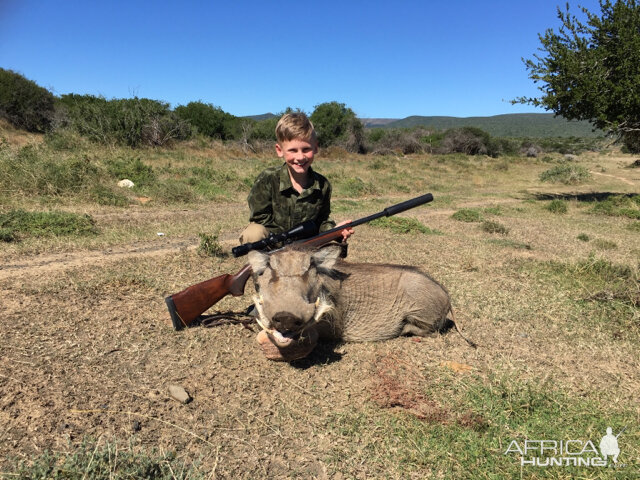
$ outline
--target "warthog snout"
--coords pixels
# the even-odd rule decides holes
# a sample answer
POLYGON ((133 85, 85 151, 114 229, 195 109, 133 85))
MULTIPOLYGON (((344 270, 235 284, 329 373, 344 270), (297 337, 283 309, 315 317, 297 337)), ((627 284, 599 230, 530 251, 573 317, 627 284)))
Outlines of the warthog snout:
POLYGON ((305 321, 301 318, 290 313, 286 312, 279 312, 274 314, 272 318, 272 324, 274 328, 283 333, 294 332, 300 331, 305 324, 305 321))

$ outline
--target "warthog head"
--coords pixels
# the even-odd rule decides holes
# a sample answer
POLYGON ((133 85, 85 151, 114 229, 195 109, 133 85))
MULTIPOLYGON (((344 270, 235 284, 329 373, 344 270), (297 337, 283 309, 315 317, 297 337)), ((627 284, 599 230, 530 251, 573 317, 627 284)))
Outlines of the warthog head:
POLYGON ((332 308, 326 298, 322 283, 322 275, 336 275, 332 269, 340 255, 340 247, 326 247, 319 250, 312 250, 293 247, 288 247, 270 254, 254 251, 250 252, 248 258, 252 269, 257 295, 254 300, 258 314, 257 321, 271 336, 278 345, 283 347, 298 339, 303 331, 313 326, 318 319, 332 308))

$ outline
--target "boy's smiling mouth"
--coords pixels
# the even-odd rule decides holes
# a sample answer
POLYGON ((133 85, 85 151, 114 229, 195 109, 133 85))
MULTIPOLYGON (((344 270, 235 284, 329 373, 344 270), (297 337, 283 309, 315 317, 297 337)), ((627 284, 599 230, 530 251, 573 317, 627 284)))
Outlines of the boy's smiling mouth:
POLYGON ((300 160, 300 161, 297 160, 293 162, 293 166, 294 165, 302 167, 306 165, 309 161, 309 160, 305 158, 304 160, 300 160))

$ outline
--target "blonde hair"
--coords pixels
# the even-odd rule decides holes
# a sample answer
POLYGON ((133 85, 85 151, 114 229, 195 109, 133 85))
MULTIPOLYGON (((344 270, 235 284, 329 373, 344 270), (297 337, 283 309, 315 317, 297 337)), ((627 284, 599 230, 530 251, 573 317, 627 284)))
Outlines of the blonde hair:
POLYGON ((296 139, 300 139, 311 142, 317 142, 316 134, 313 125, 307 116, 301 112, 292 112, 283 115, 278 122, 275 130, 277 142, 281 144, 286 141, 290 141, 296 139))

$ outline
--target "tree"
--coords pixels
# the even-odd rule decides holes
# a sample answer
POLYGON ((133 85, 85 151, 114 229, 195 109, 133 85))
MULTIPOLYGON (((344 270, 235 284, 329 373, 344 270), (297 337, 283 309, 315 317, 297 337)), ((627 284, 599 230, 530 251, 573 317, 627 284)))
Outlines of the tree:
POLYGON ((525 103, 540 106, 570 120, 589 120, 595 127, 619 135, 627 146, 635 146, 640 150, 640 63, 640 7, 635 0, 600 0, 601 15, 589 12, 585 7, 579 7, 587 20, 583 22, 571 13, 567 4, 564 11, 558 8, 558 17, 562 24, 556 33, 551 28, 539 36, 542 54, 535 54, 533 59, 524 60, 530 78, 536 83, 541 82, 539 89, 544 95, 536 98, 523 97, 515 99, 513 103, 525 103))
POLYGON ((55 101, 54 96, 51 92, 32 81, 13 71, 0 68, 0 116, 5 118, 16 127, 25 129, 29 131, 42 133, 48 131, 51 127, 51 123, 55 113, 55 101))
POLYGON ((355 113, 343 103, 339 103, 334 101, 320 104, 316 106, 310 117, 317 134, 319 146, 324 147, 335 144, 339 140, 346 140, 347 146, 356 151, 360 150, 363 140, 363 128, 362 124, 356 117, 355 113))
POLYGON ((179 106, 175 108, 175 112, 180 118, 189 122, 201 134, 209 137, 227 140, 235 138, 239 133, 240 126, 239 119, 224 111, 219 107, 199 101, 189 103, 185 106, 179 106))

